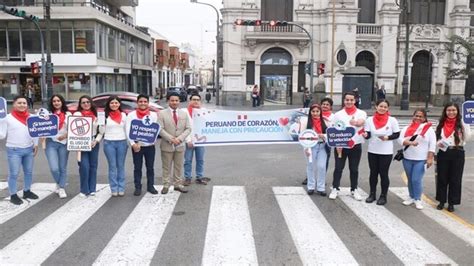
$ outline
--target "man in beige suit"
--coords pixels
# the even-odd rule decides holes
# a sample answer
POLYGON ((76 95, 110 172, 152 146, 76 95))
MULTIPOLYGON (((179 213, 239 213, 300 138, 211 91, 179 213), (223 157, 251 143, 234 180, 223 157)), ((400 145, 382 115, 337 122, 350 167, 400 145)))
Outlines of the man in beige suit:
POLYGON ((182 184, 182 180, 181 179, 184 159, 185 143, 185 139, 191 132, 191 126, 190 119, 186 112, 179 109, 180 98, 178 93, 170 93, 167 98, 169 108, 166 109, 159 112, 158 117, 158 121, 161 127, 160 135, 162 138, 160 146, 161 152, 163 175, 163 180, 164 184, 161 193, 164 194, 168 193, 170 184, 171 171, 171 167, 173 164, 173 176, 174 190, 178 191, 182 193, 187 193, 187 191, 182 184))

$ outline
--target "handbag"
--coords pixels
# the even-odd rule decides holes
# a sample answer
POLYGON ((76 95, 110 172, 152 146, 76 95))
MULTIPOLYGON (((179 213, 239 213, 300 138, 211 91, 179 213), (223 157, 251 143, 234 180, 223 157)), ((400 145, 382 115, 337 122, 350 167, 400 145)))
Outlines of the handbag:
MULTIPOLYGON (((411 146, 408 145, 403 148, 398 150, 397 151, 397 152, 394 157, 393 160, 400 161, 404 159, 404 151, 409 147, 411 146)), ((410 141, 414 141, 416 139, 417 135, 413 135, 410 139, 410 141)))

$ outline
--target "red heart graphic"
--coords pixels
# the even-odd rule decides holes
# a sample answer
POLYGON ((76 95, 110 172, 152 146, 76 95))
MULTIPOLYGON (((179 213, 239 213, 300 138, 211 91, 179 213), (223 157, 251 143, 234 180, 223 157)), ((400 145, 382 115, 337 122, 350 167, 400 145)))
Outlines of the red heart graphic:
POLYGON ((352 139, 348 141, 348 144, 350 148, 353 148, 355 144, 353 140, 352 139))
POLYGON ((287 117, 281 117, 280 119, 279 117, 279 121, 280 125, 285 126, 288 124, 289 120, 289 118, 287 117))

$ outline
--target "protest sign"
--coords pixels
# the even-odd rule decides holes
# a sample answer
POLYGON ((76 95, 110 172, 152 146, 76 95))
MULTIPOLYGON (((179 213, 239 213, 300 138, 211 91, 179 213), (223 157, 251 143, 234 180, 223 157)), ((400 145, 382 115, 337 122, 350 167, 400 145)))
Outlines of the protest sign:
POLYGON ((467 101, 462 104, 462 112, 463 122, 470 125, 474 124, 474 101, 467 101))
POLYGON ((309 148, 313 147, 318 143, 319 137, 317 133, 313 130, 309 129, 305 129, 307 130, 302 131, 299 136, 299 143, 305 148, 309 148))
POLYGON ((153 123, 148 115, 140 119, 135 119, 131 121, 130 131, 129 134, 129 138, 134 141, 139 141, 147 143, 154 143, 156 140, 160 131, 160 125, 157 123, 153 123))
POLYGON ((93 127, 93 121, 91 117, 73 116, 69 116, 67 123, 68 128, 67 145, 67 150, 72 151, 92 151, 93 127))
POLYGON ((7 113, 7 103, 5 98, 1 97, 0 98, 0 119, 2 119, 6 117, 7 113))
POLYGON ((330 147, 348 148, 352 148, 354 145, 352 138, 355 134, 355 128, 351 127, 339 128, 333 127, 329 127, 326 132, 327 134, 327 142, 330 147))
POLYGON ((27 122, 28 132, 31 137, 50 137, 58 135, 59 124, 59 120, 58 116, 49 113, 48 109, 40 108, 37 115, 32 115, 28 117, 27 122))

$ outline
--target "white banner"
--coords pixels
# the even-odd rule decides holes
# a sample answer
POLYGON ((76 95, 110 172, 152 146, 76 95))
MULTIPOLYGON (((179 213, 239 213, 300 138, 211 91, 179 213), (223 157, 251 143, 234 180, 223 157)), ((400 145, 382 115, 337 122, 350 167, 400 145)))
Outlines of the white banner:
POLYGON ((300 119, 307 116, 307 109, 299 109, 272 111, 229 111, 219 110, 197 109, 193 109, 193 130, 192 134, 193 140, 196 146, 209 146, 259 144, 298 144, 298 136, 301 130, 300 119))

